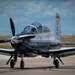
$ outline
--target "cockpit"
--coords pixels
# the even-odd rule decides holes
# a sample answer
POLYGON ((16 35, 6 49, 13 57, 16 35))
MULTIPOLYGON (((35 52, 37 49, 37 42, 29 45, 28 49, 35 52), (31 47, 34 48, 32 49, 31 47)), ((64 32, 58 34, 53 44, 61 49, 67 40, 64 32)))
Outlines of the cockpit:
POLYGON ((32 24, 25 27, 23 31, 23 32, 28 33, 39 33, 46 32, 50 32, 50 31, 47 26, 45 26, 39 22, 36 22, 32 23, 32 24))

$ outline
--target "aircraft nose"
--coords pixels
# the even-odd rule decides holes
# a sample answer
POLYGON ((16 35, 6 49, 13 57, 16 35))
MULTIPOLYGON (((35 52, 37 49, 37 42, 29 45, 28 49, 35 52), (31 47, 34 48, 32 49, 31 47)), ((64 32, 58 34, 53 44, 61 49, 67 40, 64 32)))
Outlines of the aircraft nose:
POLYGON ((20 37, 18 36, 14 36, 10 39, 12 40, 16 40, 20 37))

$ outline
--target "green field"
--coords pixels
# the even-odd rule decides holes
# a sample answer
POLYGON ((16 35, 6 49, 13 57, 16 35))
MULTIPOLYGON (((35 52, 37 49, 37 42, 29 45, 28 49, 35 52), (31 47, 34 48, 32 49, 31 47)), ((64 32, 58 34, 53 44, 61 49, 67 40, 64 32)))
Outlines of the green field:
MULTIPOLYGON (((67 35, 62 35, 61 37, 61 41, 64 42, 75 42, 75 36, 67 35)), ((8 43, 2 43, 0 44, 0 48, 8 48, 6 49, 12 48, 10 42, 8 43)), ((5 39, 7 39, 11 37, 9 36, 0 36, 0 40, 5 39)), ((75 47, 75 45, 69 45, 67 46, 75 47)))

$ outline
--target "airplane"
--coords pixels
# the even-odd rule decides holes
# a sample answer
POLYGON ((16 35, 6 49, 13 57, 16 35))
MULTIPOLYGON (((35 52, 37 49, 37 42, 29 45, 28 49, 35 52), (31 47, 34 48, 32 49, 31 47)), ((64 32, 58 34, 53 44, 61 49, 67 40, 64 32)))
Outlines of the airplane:
POLYGON ((64 64, 62 60, 60 59, 63 57, 72 56, 70 55, 75 55, 75 48, 60 48, 63 46, 61 45, 65 43, 61 42, 61 31, 59 21, 60 18, 58 14, 57 13, 56 18, 57 22, 56 20, 55 30, 56 29, 55 31, 56 37, 52 34, 50 30, 47 26, 42 24, 39 22, 35 22, 25 27, 23 31, 21 33, 17 34, 15 34, 15 28, 14 23, 11 17, 10 19, 10 23, 12 34, 13 36, 11 38, 0 40, 0 43, 5 43, 10 42, 10 43, 13 48, 14 49, 6 49, 0 48, 0 54, 7 55, 11 56, 10 57, 6 63, 7 66, 10 62, 10 67, 13 68, 14 68, 15 65, 17 61, 17 58, 20 57, 21 59, 20 64, 20 68, 23 69, 25 65, 24 59, 22 58, 27 57, 35 57, 39 55, 41 55, 43 57, 49 58, 50 55, 53 59, 53 63, 55 66, 55 68, 59 68, 59 61, 63 64, 64 64))

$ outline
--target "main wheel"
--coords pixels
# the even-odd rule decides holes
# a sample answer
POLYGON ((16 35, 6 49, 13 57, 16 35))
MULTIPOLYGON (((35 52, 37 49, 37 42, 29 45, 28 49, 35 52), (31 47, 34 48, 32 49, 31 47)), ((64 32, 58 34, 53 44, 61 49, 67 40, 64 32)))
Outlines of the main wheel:
POLYGON ((10 61, 10 67, 13 68, 14 68, 15 62, 13 59, 10 61))
POLYGON ((24 61, 21 61, 20 64, 20 68, 23 69, 24 69, 24 65, 25 65, 24 61))
POLYGON ((54 61, 55 68, 59 68, 59 61, 57 60, 54 61))

